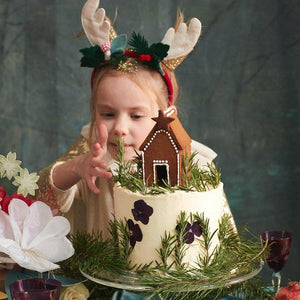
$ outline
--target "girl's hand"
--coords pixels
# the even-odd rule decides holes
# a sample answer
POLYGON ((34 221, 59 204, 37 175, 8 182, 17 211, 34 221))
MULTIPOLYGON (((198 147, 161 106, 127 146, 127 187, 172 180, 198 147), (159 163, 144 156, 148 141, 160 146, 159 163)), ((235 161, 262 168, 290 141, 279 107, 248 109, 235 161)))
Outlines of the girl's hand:
POLYGON ((108 179, 112 177, 112 173, 107 171, 106 172, 107 165, 102 161, 107 152, 107 140, 108 136, 107 129, 105 125, 97 125, 98 136, 98 140, 91 148, 90 152, 87 153, 78 157, 76 169, 78 174, 81 178, 85 179, 91 191, 95 193, 99 193, 100 191, 95 184, 97 177, 102 177, 108 179))

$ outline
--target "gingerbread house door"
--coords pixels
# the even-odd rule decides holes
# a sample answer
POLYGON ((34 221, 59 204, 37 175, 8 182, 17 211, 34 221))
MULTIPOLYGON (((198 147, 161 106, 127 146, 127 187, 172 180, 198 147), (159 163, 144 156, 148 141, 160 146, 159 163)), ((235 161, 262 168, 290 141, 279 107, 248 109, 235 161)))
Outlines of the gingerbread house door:
POLYGON ((170 184, 169 167, 168 162, 166 161, 153 161, 153 165, 154 183, 155 183, 160 186, 164 186, 166 183, 169 184, 170 184))

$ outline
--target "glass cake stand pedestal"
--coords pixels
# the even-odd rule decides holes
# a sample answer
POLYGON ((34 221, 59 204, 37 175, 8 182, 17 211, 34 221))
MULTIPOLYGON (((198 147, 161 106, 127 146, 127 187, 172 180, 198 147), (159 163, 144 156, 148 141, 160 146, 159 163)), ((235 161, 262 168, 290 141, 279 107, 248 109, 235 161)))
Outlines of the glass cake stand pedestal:
MULTIPOLYGON (((97 277, 93 276, 86 271, 80 270, 80 271, 84 277, 93 282, 99 284, 109 287, 120 289, 123 289, 134 292, 147 293, 151 294, 155 289, 152 285, 145 284, 143 276, 134 272, 129 271, 125 270, 117 274, 112 272, 106 271, 101 272, 97 277)), ((222 286, 217 284, 214 278, 208 278, 203 280, 203 284, 198 284, 191 287, 183 291, 190 292, 204 290, 211 290, 219 288, 226 287, 246 281, 257 275, 261 270, 264 264, 262 260, 256 264, 250 272, 240 272, 235 268, 233 268, 228 279, 223 282, 222 286)), ((162 295, 158 295, 159 299, 163 299, 162 295)), ((180 285, 180 280, 175 282, 180 285)))

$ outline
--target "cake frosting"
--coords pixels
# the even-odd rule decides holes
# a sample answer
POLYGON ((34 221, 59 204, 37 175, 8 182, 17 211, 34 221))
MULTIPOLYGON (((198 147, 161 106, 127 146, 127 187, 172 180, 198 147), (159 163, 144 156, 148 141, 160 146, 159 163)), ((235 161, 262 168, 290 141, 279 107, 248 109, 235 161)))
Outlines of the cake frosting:
POLYGON ((139 148, 141 154, 135 171, 130 167, 126 169, 124 162, 120 162, 120 166, 114 189, 114 209, 116 221, 126 222, 129 232, 129 241, 132 248, 129 259, 132 265, 139 266, 162 264, 166 267, 179 267, 190 268, 197 267, 197 263, 206 258, 212 257, 216 248, 219 244, 218 235, 219 223, 226 218, 226 226, 230 226, 235 230, 235 224, 223 188, 223 184, 220 180, 220 174, 212 163, 204 164, 198 160, 199 155, 191 147, 192 141, 180 122, 175 110, 169 109, 165 111, 159 111, 158 117, 152 119, 157 121, 153 128, 139 148), (136 178, 142 181, 131 184, 136 178), (127 177, 134 173, 133 177, 127 177))
MULTIPOLYGON (((231 224, 235 229, 235 226, 229 206, 223 190, 223 183, 220 183, 217 188, 202 192, 192 192, 178 191, 156 195, 144 195, 138 192, 133 192, 123 187, 116 185, 114 188, 114 198, 115 218, 118 220, 127 220, 130 229, 134 231, 133 226, 139 227, 141 234, 132 244, 133 248, 132 252, 129 258, 133 264, 139 265, 152 264, 156 262, 162 263, 158 252, 162 245, 162 237, 166 234, 175 235, 178 228, 178 219, 182 211, 189 217, 195 214, 202 215, 204 218, 209 220, 209 230, 211 234, 218 230, 220 219, 225 215, 231 216, 231 224)), ((199 256, 206 254, 203 246, 201 232, 197 234, 196 229, 194 234, 193 226, 193 221, 191 220, 186 233, 191 232, 193 242, 186 240, 186 250, 182 261, 188 267, 196 267, 199 256)), ((219 242, 217 234, 214 234, 209 249, 208 249, 210 256, 219 242)), ((173 258, 171 254, 167 262, 171 265, 173 258)))

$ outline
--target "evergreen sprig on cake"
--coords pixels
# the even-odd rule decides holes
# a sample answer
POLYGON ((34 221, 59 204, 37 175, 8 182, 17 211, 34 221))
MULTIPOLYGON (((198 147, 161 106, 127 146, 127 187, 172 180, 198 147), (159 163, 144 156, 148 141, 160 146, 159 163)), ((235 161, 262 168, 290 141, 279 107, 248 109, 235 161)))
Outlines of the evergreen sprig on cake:
POLYGON ((150 186, 141 178, 141 157, 137 152, 134 161, 124 161, 124 143, 119 138, 116 142, 118 147, 117 158, 118 164, 118 168, 114 177, 115 182, 118 182, 121 186, 130 190, 133 192, 139 192, 142 194, 153 194, 151 195, 160 194, 181 190, 189 192, 196 191, 207 191, 217 187, 220 184, 221 174, 213 163, 209 163, 203 168, 199 168, 198 162, 196 158, 197 153, 193 152, 190 156, 186 154, 182 160, 181 177, 182 185, 173 186, 164 181, 163 187, 155 183, 150 186))
MULTIPOLYGON (((260 277, 232 285, 227 285, 229 280, 244 276, 256 269, 264 254, 260 241, 256 239, 245 229, 241 229, 239 233, 235 232, 230 225, 229 217, 225 216, 220 220, 218 232, 209 232, 209 220, 202 215, 194 216, 202 225, 203 244, 208 253, 200 259, 197 266, 187 271, 181 258, 184 254, 186 245, 185 240, 184 229, 173 234, 167 233, 162 238, 161 248, 157 250, 162 260, 161 264, 157 262, 155 266, 143 265, 137 266, 131 262, 129 258, 131 251, 129 244, 129 238, 130 232, 125 222, 116 220, 111 222, 110 229, 112 235, 110 239, 103 239, 101 234, 78 233, 69 236, 76 251, 74 256, 61 263, 60 272, 76 278, 82 278, 81 272, 86 273, 95 278, 101 278, 105 280, 123 280, 124 284, 129 284, 148 287, 147 294, 150 298, 159 295, 170 300, 181 299, 200 299, 210 296, 212 299, 230 294, 237 297, 243 295, 243 299, 264 298, 268 292, 263 289, 264 283, 260 277), (215 250, 214 255, 209 255, 208 248, 214 235, 218 234, 220 244, 215 250), (167 258, 174 255, 175 263, 169 264, 167 258), (132 273, 133 269, 137 273, 132 273)), ((182 229, 191 221, 191 217, 183 213, 178 218, 178 227, 182 229)))

